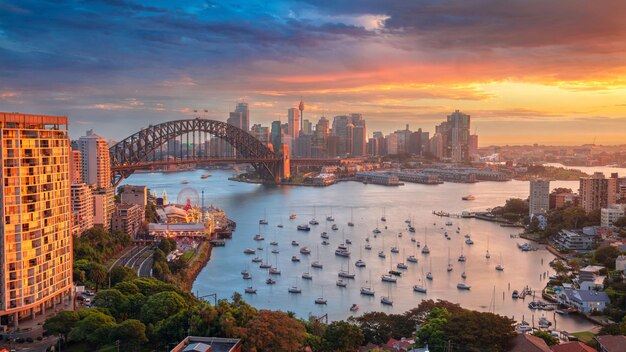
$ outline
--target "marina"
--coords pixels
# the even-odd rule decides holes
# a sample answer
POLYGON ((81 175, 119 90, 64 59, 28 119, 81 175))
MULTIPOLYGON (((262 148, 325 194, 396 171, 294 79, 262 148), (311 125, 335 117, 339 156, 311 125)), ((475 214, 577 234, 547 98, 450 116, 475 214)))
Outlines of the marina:
MULTIPOLYGON (((510 197, 527 197, 528 183, 518 181, 465 184, 448 183, 435 186, 408 184, 401 188, 390 188, 353 182, 337 184, 326 188, 294 187, 273 187, 228 181, 229 171, 216 171, 198 187, 206 187, 207 203, 221 206, 237 223, 237 230, 224 247, 214 249, 212 258, 193 284, 193 292, 201 295, 216 293, 219 298, 230 298, 234 292, 244 293, 251 281, 241 279, 240 268, 249 266, 250 275, 257 280, 271 280, 272 284, 253 285, 257 294, 247 294, 245 300, 257 308, 294 311, 299 317, 328 315, 330 320, 344 319, 352 315, 373 311, 401 313, 413 308, 426 299, 442 299, 461 304, 465 308, 486 311, 490 310, 490 300, 495 285, 496 297, 495 312, 520 320, 534 313, 527 304, 534 299, 512 299, 513 290, 527 286, 540 293, 547 281, 540 273, 553 273, 547 264, 555 257, 543 248, 531 251, 518 250, 518 240, 510 237, 511 229, 501 227, 497 224, 470 218, 443 218, 433 215, 431 209, 445 209, 452 213, 483 210, 502 203, 510 197), (268 224, 262 232, 266 238, 276 239, 278 254, 271 254, 269 265, 265 255, 245 255, 243 250, 257 248, 257 243, 250 234, 258 233, 259 219, 263 219, 266 211, 268 224), (324 224, 309 227, 309 231, 298 231, 297 227, 321 214, 331 214, 336 224, 340 225, 345 238, 338 234, 325 239, 330 245, 322 246, 320 234, 326 230, 324 224), (462 267, 447 273, 448 249, 457 254, 462 246, 466 260, 462 267), (282 273, 268 278, 268 269, 261 269, 259 263, 278 268, 282 273), (505 271, 494 270, 500 259, 500 253, 506 253, 505 271), (469 282, 465 282, 471 289, 457 288, 464 270, 469 282), (334 253, 342 243, 353 259, 334 253), (344 271, 349 269, 354 278, 337 278, 343 264, 344 271), (469 202, 461 200, 458 194, 476 194, 476 200, 469 202), (315 304, 323 285, 326 304, 315 304), (408 213, 417 232, 410 232, 405 221, 408 213), (383 296, 393 296, 393 306, 380 303, 383 296), (396 283, 382 281, 382 274, 396 278, 396 283), (475 245, 465 245, 465 234, 470 234, 475 245), (389 275, 391 261, 393 270, 401 270, 402 276, 389 275), (410 262, 407 269, 397 269, 396 264, 410 262), (368 264, 365 268, 356 266, 357 258, 368 264), (310 255, 299 253, 302 247, 310 248, 310 255), (426 294, 413 289, 416 285, 425 288, 426 294), (371 234, 376 227, 381 232, 375 236, 371 234), (497 255, 486 258, 486 250, 497 255), (417 263, 405 259, 412 254, 417 263), (380 224, 382 211, 387 221, 380 224), (442 235, 445 231, 449 232, 450 241, 442 235), (312 279, 303 279, 303 273, 310 275, 312 279), (293 256, 300 257, 300 262, 291 260, 293 256), (415 195, 419 195, 420 203, 415 203, 415 195), (344 239, 351 239, 352 245, 347 245, 344 239), (390 252, 393 245, 399 253, 390 252), (291 287, 299 294, 289 293, 291 287), (423 247, 429 248, 428 253, 423 253, 423 247), (385 258, 377 257, 381 251, 385 258), (345 226, 350 221, 355 226, 345 226), (295 240, 300 246, 291 245, 295 240), (460 226, 460 234, 454 232, 460 226)), ((177 193, 181 179, 199 180, 202 170, 178 173, 134 175, 128 182, 145 182, 158 192, 177 193)), ((592 324, 576 315, 546 314, 553 323, 556 316, 558 329, 577 331, 589 329, 592 324)), ((571 187, 576 183, 558 182, 556 186, 571 187)))

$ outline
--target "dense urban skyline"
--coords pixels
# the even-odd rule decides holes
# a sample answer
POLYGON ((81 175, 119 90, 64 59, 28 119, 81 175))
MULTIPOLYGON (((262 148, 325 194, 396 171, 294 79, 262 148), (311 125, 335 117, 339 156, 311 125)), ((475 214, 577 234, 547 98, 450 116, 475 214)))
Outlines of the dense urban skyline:
POLYGON ((368 131, 391 132, 407 124, 433 132, 435 124, 457 108, 472 115, 473 125, 481 136, 481 145, 538 143, 571 145, 588 143, 615 144, 623 142, 623 127, 626 122, 626 73, 623 59, 626 49, 626 25, 620 15, 626 11, 624 2, 610 1, 600 7, 583 1, 562 6, 557 3, 500 2, 486 1, 467 3, 439 2, 359 2, 320 2, 210 3, 202 1, 186 3, 185 7, 167 2, 145 5, 129 1, 57 4, 27 0, 16 4, 0 3, 0 75, 0 100, 3 110, 68 115, 73 139, 91 128, 115 140, 149 124, 193 115, 193 110, 208 111, 205 117, 226 120, 238 101, 250 103, 250 122, 268 126, 277 119, 287 122, 286 109, 295 107, 301 96, 307 104, 306 116, 311 120, 358 112, 368 120, 368 131))

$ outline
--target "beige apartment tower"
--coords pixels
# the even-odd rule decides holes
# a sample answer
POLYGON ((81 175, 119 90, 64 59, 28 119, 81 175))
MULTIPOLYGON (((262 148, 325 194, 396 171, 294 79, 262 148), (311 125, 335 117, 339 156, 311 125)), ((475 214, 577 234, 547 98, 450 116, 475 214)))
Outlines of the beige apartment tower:
POLYGON ((580 178, 580 187, 579 191, 580 197, 580 205, 588 212, 608 207, 616 203, 618 190, 617 183, 617 177, 605 178, 604 174, 600 172, 596 172, 590 177, 580 178))
POLYGON ((72 250, 70 196, 69 154, 70 150, 67 129, 67 118, 62 116, 47 116, 0 112, 0 143, 2 147, 2 162, 0 166, 3 181, 0 187, 0 293, 0 325, 18 327, 20 320, 42 314, 71 296, 72 286, 72 250))

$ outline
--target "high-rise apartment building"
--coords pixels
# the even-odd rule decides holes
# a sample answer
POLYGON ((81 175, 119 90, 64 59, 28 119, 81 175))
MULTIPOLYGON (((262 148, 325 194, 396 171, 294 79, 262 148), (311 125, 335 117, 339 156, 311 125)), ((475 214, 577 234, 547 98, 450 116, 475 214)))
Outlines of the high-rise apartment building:
POLYGON ((144 209, 136 204, 116 204, 114 213, 112 214, 111 223, 112 231, 120 231, 130 235, 134 239, 138 234, 143 222, 144 216, 144 209))
POLYGON ((146 186, 123 185, 119 187, 120 199, 121 203, 130 204, 137 204, 144 210, 148 203, 148 191, 146 186))
POLYGON ((92 130, 88 130, 85 136, 79 138, 78 144, 82 157, 82 169, 84 182, 95 188, 111 188, 111 168, 110 155, 107 140, 95 134, 92 130))
POLYGON ((0 140, 2 155, 0 166, 2 181, 0 185, 0 258, 0 325, 11 325, 17 328, 21 319, 42 314, 48 309, 54 309, 55 305, 61 303, 64 297, 70 299, 72 288, 72 248, 71 225, 69 158, 70 145, 67 129, 67 117, 34 115, 14 113, 0 113, 0 140))
POLYGON ((103 228, 108 231, 111 229, 111 217, 114 211, 114 199, 114 188, 102 189, 98 189, 93 191, 94 208, 94 225, 99 226, 103 228))
POLYGON ((86 183, 75 183, 71 185, 71 199, 72 221, 72 235, 79 236, 94 226, 94 203, 92 190, 86 183))
POLYGON ((580 187, 579 191, 580 197, 580 205, 588 212, 603 208, 607 208, 616 202, 618 189, 617 186, 617 174, 616 177, 605 178, 604 174, 600 172, 596 172, 590 177, 580 178, 580 187))
POLYGON ((442 159, 443 158, 445 154, 444 145, 444 136, 440 133, 435 133, 431 139, 430 138, 429 150, 430 148, 430 153, 438 159, 442 159))
POLYGON ((455 162, 466 162, 470 160, 469 140, 470 136, 470 116, 457 110, 446 118, 448 119, 436 127, 436 133, 440 133, 443 140, 443 158, 455 162))
POLYGON ((476 156, 478 156, 478 136, 477 134, 473 134, 469 136, 469 157, 472 158, 476 156))
POLYGON ((541 179, 534 179, 530 181, 530 190, 529 211, 529 215, 531 218, 535 215, 541 214, 545 214, 549 209, 550 181, 541 179))
POLYGON ((297 138, 299 136, 300 128, 300 112, 301 111, 296 108, 292 108, 288 109, 288 133, 292 138, 293 139, 297 138))
POLYGON ((84 181, 83 174, 82 155, 79 150, 70 150, 70 181, 72 184, 77 183, 83 183, 84 181))

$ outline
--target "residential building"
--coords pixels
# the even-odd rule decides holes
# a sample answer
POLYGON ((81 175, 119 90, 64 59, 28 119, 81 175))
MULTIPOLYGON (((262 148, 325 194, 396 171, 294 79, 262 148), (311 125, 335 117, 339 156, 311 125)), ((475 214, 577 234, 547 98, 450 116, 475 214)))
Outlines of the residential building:
POLYGON ((88 130, 85 136, 79 138, 78 145, 82 158, 82 171, 84 182, 93 187, 98 188, 111 188, 111 166, 110 155, 107 140, 95 134, 92 130, 88 130))
POLYGON ((611 205, 616 203, 617 195, 617 177, 605 178, 604 174, 600 172, 597 172, 591 177, 580 178, 580 188, 581 206, 588 212, 599 209, 608 207, 611 205))
POLYGON ((79 236, 94 226, 94 204, 92 190, 86 183, 76 183, 71 185, 71 199, 72 221, 72 235, 79 236))
POLYGON ((581 290, 563 289, 558 295, 559 303, 572 306, 580 312, 585 313, 599 312, 603 311, 610 302, 608 295, 605 292, 592 290, 581 290))
POLYGON ((171 350, 170 352, 242 352, 242 343, 240 339, 221 338, 213 337, 206 337, 188 336, 171 350))
POLYGON ((121 203, 130 204, 137 204, 144 210, 148 203, 148 190, 146 186, 123 185, 119 187, 120 199, 121 203))
POLYGON ((19 113, 0 113, 0 135, 1 153, 0 174, 2 178, 0 185, 0 287, 0 325, 18 328, 20 320, 35 317, 57 308, 64 298, 71 299, 72 285, 72 256, 69 145, 67 117, 23 114, 19 113))
POLYGON ((478 136, 477 134, 473 134, 469 136, 468 146, 469 150, 469 157, 472 159, 476 157, 478 157, 478 136))
POLYGON ((103 228, 108 231, 111 229, 111 217, 114 211, 115 204, 114 203, 115 197, 113 187, 108 189, 98 189, 93 191, 94 209, 94 226, 99 226, 103 228))
POLYGON ((555 237, 554 242, 555 246, 562 249, 567 250, 588 250, 592 249, 593 241, 593 237, 570 230, 562 229, 555 237))
POLYGON ((614 204, 609 207, 601 209, 601 226, 606 227, 611 227, 616 220, 626 215, 626 204, 614 204))
POLYGON ((507 352, 551 352, 550 348, 542 338, 529 334, 519 334, 514 337, 511 343, 511 347, 507 352))
POLYGON ((457 110, 446 118, 448 119, 436 127, 436 133, 440 133, 443 138, 443 158, 448 159, 453 162, 466 162, 470 160, 469 147, 470 125, 470 116, 457 110))
POLYGON ((549 196, 549 209, 560 209, 568 205, 574 206, 578 206, 580 203, 580 197, 578 194, 570 192, 552 192, 549 196))
POLYGON ((594 337, 598 345, 599 352, 626 352, 626 336, 621 335, 600 335, 594 337))
POLYGON ((543 214, 547 212, 549 208, 550 180, 534 179, 530 181, 530 189, 529 212, 529 216, 532 218, 534 215, 543 214))
POLYGON ((84 181, 83 173, 82 156, 81 152, 78 150, 70 150, 70 184, 79 183, 83 183, 84 181))
POLYGON ((429 148, 430 152, 438 159, 443 159, 444 155, 444 139, 442 134, 440 133, 435 133, 431 139, 430 138, 429 148))
POLYGON ((136 204, 116 204, 114 213, 113 214, 111 220, 112 231, 120 231, 130 235, 134 239, 141 229, 144 218, 144 208, 136 204))
POLYGON ((597 352, 597 350, 579 341, 573 341, 571 342, 567 342, 554 345, 550 347, 553 352, 597 352))

